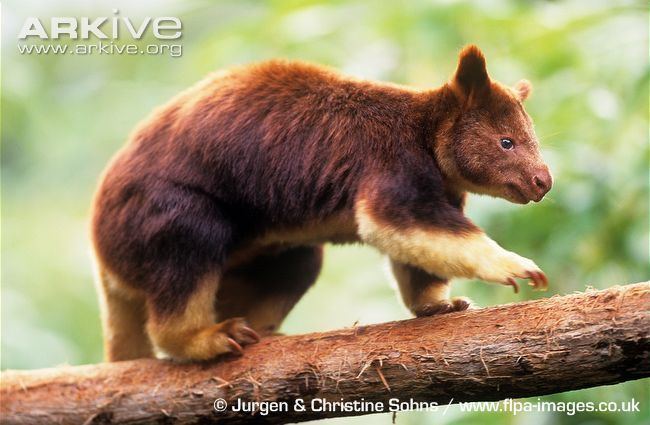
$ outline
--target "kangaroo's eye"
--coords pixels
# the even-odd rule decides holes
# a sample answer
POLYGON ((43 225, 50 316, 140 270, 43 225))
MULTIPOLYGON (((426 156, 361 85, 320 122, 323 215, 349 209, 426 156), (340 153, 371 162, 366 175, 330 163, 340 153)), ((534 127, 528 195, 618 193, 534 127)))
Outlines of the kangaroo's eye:
POLYGON ((506 150, 510 150, 514 148, 514 142, 510 139, 506 138, 502 138, 500 141, 501 147, 506 150))

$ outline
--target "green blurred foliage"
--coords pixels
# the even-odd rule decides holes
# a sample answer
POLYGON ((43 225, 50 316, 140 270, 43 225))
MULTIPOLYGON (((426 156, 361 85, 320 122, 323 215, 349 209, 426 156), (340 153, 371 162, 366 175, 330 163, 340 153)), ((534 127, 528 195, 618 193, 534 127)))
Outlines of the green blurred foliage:
MULTIPOLYGON (((649 279, 648 226, 649 145, 648 140, 648 15, 645 1, 411 1, 377 2, 369 0, 323 1, 142 2, 68 2, 4 2, 2 13, 2 272, 2 368, 33 368, 101 361, 101 338, 87 234, 89 205, 98 176, 112 154, 123 144, 132 127, 154 107, 215 69, 273 57, 298 58, 329 65, 354 75, 424 87, 440 86, 453 71, 458 50, 464 43, 476 43, 485 51, 491 76, 509 85, 524 77, 534 82, 534 94, 527 104, 557 183, 545 201, 537 205, 515 206, 504 201, 473 196, 467 213, 503 246, 534 259, 547 272, 551 283, 549 292, 512 294, 508 289, 468 280, 454 284, 454 293, 467 295, 485 306, 649 279), (183 57, 111 55, 19 55, 16 35, 26 16, 39 16, 46 22, 50 16, 110 16, 114 7, 137 22, 144 16, 179 16, 183 23, 183 57)), ((392 289, 383 258, 369 247, 329 247, 322 277, 291 314, 284 326, 284 332, 299 333, 409 317, 392 289)), ((435 415, 436 423, 642 424, 650 422, 648 380, 543 397, 555 401, 641 400, 644 413, 542 414, 462 414, 453 406, 446 416, 435 415)), ((390 423, 390 415, 331 420, 335 423, 390 423)), ((399 423, 428 424, 433 414, 400 413, 399 423)))

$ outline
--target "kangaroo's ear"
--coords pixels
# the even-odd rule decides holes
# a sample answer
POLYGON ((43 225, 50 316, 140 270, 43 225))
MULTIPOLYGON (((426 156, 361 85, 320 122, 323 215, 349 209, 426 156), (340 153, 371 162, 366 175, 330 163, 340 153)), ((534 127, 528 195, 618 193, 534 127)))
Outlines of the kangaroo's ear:
POLYGON ((532 85, 529 80, 523 79, 522 78, 515 86, 515 91, 517 94, 518 99, 522 102, 526 100, 530 95, 532 92, 532 85))
POLYGON ((451 82, 451 86, 454 91, 464 103, 473 103, 488 95, 490 88, 490 80, 487 72, 486 63, 484 56, 480 49, 474 45, 468 45, 460 52, 458 65, 451 82))

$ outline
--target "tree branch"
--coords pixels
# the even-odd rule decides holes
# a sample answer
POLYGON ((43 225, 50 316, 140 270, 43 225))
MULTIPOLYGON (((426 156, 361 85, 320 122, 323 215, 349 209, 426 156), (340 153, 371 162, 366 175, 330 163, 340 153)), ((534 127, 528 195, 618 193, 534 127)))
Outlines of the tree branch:
POLYGON ((491 400, 535 396, 626 381, 650 376, 650 282, 608 289, 438 316, 296 336, 271 337, 247 348, 245 356, 201 364, 178 364, 154 359, 29 371, 7 371, 2 374, 0 415, 5 423, 64 423, 68 424, 117 423, 271 423, 297 422, 311 419, 364 414, 358 411, 313 411, 310 407, 311 400, 350 401, 383 402, 385 412, 390 398, 441 403, 491 400), (288 411, 265 415, 233 412, 231 408, 237 399, 245 401, 278 401, 287 403, 288 411), (221 397, 230 405, 225 412, 216 412, 212 403, 221 397), (295 398, 303 398, 307 408, 302 412, 293 410, 295 398))

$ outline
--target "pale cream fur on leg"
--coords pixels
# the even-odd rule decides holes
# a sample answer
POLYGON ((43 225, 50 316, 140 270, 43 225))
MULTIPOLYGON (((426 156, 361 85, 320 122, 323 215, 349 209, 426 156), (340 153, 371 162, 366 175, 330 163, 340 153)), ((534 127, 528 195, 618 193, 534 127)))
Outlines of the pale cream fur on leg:
POLYGON ((478 278, 483 280, 507 284, 510 278, 528 278, 530 271, 542 273, 539 267, 532 261, 502 248, 481 231, 464 234, 457 234, 445 229, 423 229, 419 228, 401 229, 388 223, 384 223, 373 216, 365 201, 361 200, 356 204, 355 213, 359 234, 363 241, 374 246, 397 261, 417 266, 430 273, 447 279, 457 277, 478 278))
POLYGON ((217 273, 212 273, 205 276, 199 283, 197 288, 190 297, 182 311, 171 315, 159 316, 153 308, 149 308, 150 316, 147 327, 150 336, 155 345, 164 353, 178 360, 206 360, 225 353, 235 352, 241 352, 241 344, 256 342, 259 338, 248 326, 243 318, 232 318, 215 324, 216 316, 214 306, 219 278, 217 273))
POLYGON ((123 283, 100 265, 96 264, 96 287, 99 297, 104 340, 104 352, 105 360, 109 362, 154 357, 153 349, 145 329, 146 317, 146 311, 144 298, 123 283))

